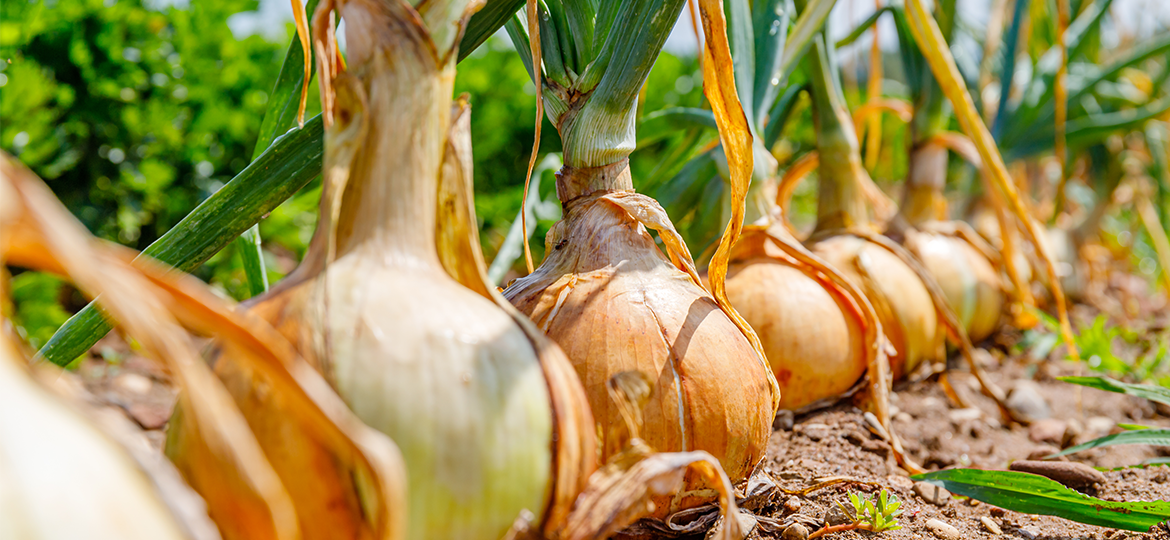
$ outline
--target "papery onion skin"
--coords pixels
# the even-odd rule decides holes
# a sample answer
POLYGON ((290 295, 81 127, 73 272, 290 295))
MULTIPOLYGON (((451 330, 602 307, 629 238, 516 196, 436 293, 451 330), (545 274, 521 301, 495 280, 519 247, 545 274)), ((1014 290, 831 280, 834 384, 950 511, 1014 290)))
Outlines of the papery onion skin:
MULTIPOLYGON (((850 389, 865 373, 867 366, 863 331, 857 318, 847 306, 847 301, 837 293, 785 261, 768 256, 760 245, 750 258, 735 257, 729 268, 727 283, 728 296, 738 312, 747 320, 759 337, 781 390, 780 409, 794 410, 820 400, 840 396, 850 389)), ((750 244, 762 243, 764 232, 747 232, 737 247, 750 249, 750 244)))
MULTIPOLYGON (((645 228, 611 197, 640 197, 627 190, 604 190, 572 198, 566 205, 566 216, 549 232, 547 258, 533 274, 515 281, 503 294, 563 348, 582 381, 601 434, 603 460, 620 451, 629 434, 604 385, 613 374, 638 369, 654 382, 654 394, 643 412, 645 424, 639 435, 659 452, 705 450, 717 457, 733 482, 745 479, 764 456, 772 419, 772 392, 764 366, 744 335, 691 276, 677 268, 658 248, 645 228)), ((676 510, 711 501, 709 495, 658 502, 654 516, 662 517, 676 510)), ((690 482, 688 489, 700 487, 690 482)))
POLYGON ((189 540, 160 497, 151 481, 122 448, 36 384, 17 364, 25 362, 10 342, 0 335, 0 501, 0 538, 27 540, 189 540))
POLYGON ((852 235, 841 235, 814 242, 810 249, 844 274, 858 286, 873 303, 885 332, 896 352, 889 357, 892 379, 897 380, 911 372, 923 361, 941 358, 945 335, 928 292, 915 272, 897 257, 884 248, 852 235))

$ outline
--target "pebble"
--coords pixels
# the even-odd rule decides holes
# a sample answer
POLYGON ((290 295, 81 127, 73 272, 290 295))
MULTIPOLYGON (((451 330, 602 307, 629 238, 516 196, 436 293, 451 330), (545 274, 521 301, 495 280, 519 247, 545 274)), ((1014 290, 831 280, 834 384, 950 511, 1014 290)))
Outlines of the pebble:
POLYGON ((910 414, 903 411, 898 413, 894 415, 893 420, 897 422, 907 423, 911 423, 915 420, 910 414))
POLYGON ((1116 424, 1110 417, 1097 416, 1089 418, 1086 422, 1086 431, 1094 437, 1094 438, 1107 435, 1111 433, 1116 424))
POLYGON ((114 384, 120 389, 129 393, 139 395, 147 393, 151 389, 152 385, 151 380, 142 375, 134 373, 125 373, 120 375, 114 380, 114 384))
MULTIPOLYGON (((1046 456, 1060 452, 1060 448, 1050 445, 1041 445, 1034 448, 1028 455, 1027 460, 1036 461, 1042 461, 1046 456)), ((1068 457, 1063 456, 1054 459, 1061 461, 1068 461, 1068 457)))
POLYGON ((1002 529, 989 517, 984 516, 980 517, 980 521, 987 530, 994 535, 998 535, 1002 534, 1002 529))
POLYGON ((794 425, 794 413, 789 410, 779 410, 773 422, 773 430, 788 431, 792 429, 794 425))
POLYGON ((1099 471, 1085 464, 1076 462, 1042 461, 1032 461, 1023 460, 1013 462, 1010 467, 1011 470, 1036 474, 1044 476, 1074 489, 1082 489, 1106 482, 1105 476, 1099 471))
POLYGON ((1021 379, 1014 383, 1006 401, 1006 406, 1020 419, 1027 422, 1031 422, 1052 417, 1052 412, 1051 408, 1040 392, 1039 386, 1031 380, 1021 379))
POLYGON ((799 511, 802 507, 802 503, 800 499, 794 496, 790 496, 785 502, 784 505, 787 510, 794 513, 799 511))
POLYGON ((1016 529, 1016 534, 1029 540, 1032 540, 1037 538, 1041 535, 1041 531, 1037 528, 1032 526, 1027 526, 1016 529))
POLYGON ((170 411, 163 407, 140 403, 136 403, 129 406, 127 410, 130 417, 144 429, 149 430, 159 429, 165 426, 170 417, 170 411))
POLYGON ((1067 421, 1067 426, 1062 441, 1061 446, 1064 447, 1071 446, 1076 438, 1086 431, 1084 427, 1077 419, 1071 419, 1067 421))
POLYGON ((977 420, 983 416, 983 411, 975 407, 969 407, 971 408, 958 409, 950 411, 949 416, 951 421, 956 424, 961 424, 965 422, 977 420))
POLYGON ((819 441, 825 438, 829 435, 830 429, 826 424, 809 423, 811 424, 803 424, 800 431, 804 436, 814 441, 819 441))
MULTIPOLYGON (((823 519, 826 524, 830 526, 839 525, 843 525, 851 522, 850 518, 838 504, 833 504, 827 511, 823 519)), ((847 505, 850 503, 844 503, 847 505)))
POLYGON ((938 519, 931 519, 926 522, 926 527, 938 537, 947 540, 959 540, 960 536, 959 531, 951 525, 938 519))
POLYGON ((892 487, 904 489, 911 489, 914 482, 908 478, 908 477, 896 474, 886 476, 887 481, 892 487))
POLYGON ((1065 434, 1068 427, 1067 423, 1062 420, 1051 418, 1046 418, 1033 422, 1029 427, 1029 438, 1034 442, 1054 445, 1059 446, 1063 443, 1065 434))
POLYGON ((938 506, 946 506, 952 497, 951 493, 944 488, 925 482, 914 482, 913 491, 922 499, 931 504, 938 506))
POLYGON ((782 534, 782 540, 806 540, 810 534, 806 527, 800 523, 796 523, 791 525, 784 530, 782 534))

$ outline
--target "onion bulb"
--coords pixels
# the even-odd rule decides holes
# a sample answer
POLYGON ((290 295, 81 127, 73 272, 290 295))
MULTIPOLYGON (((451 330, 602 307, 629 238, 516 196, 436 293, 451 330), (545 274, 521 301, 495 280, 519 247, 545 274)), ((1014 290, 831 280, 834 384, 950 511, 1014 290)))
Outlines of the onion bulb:
POLYGON ((808 241, 810 250, 840 271, 862 290, 877 312, 882 328, 895 351, 889 358, 892 377, 897 379, 915 369, 922 361, 941 359, 944 353, 943 342, 945 336, 929 291, 917 273, 885 246, 875 244, 870 238, 875 236, 863 187, 868 174, 862 166, 858 141, 828 58, 831 53, 821 36, 817 36, 806 65, 810 68, 818 151, 820 155, 818 213, 816 229, 808 241))
POLYGON ((0 334, 0 456, 0 495, 6 502, 0 509, 0 538, 35 540, 70 540, 80 538, 119 540, 184 540, 188 538, 179 520, 174 517, 152 481, 124 449, 35 382, 21 366, 25 361, 5 334, 0 334))
MULTIPOLYGON (((550 97, 550 116, 564 143, 564 167, 557 175, 556 189, 565 214, 546 236, 546 258, 534 272, 510 284, 503 295, 562 347, 581 380, 596 420, 603 460, 618 455, 631 436, 607 390, 607 382, 617 373, 636 370, 649 378, 656 389, 644 408, 641 438, 661 452, 704 450, 716 456, 733 483, 745 480, 763 459, 779 397, 773 376, 758 348, 755 335, 721 294, 728 255, 743 222, 743 199, 751 174, 751 136, 735 91, 720 2, 700 1, 707 34, 703 65, 707 91, 729 159, 735 203, 731 223, 712 264, 712 294, 704 288, 688 250, 662 207, 655 200, 635 192, 626 156, 633 150, 634 99, 652 61, 623 76, 628 88, 605 87, 583 89, 566 109, 550 97), (649 230, 657 231, 666 253, 657 246, 649 230)), ((656 518, 712 501, 712 495, 692 479, 680 495, 656 501, 656 518)), ((542 77, 545 95, 566 93, 542 77)), ((671 12, 656 14, 653 24, 672 23, 671 12)), ((654 49, 637 54, 656 54, 663 40, 658 39, 654 49)), ((540 66, 540 50, 533 46, 535 65, 540 66)), ((683 2, 671 3, 676 16, 683 2)))
MULTIPOLYGON (((7 204, 0 206, 0 225, 4 232, 0 255, 5 263, 67 274, 82 291, 99 298, 105 311, 134 337, 146 355, 163 364, 181 390, 180 403, 185 413, 180 426, 172 426, 168 435, 180 434, 187 442, 179 467, 191 487, 156 453, 141 449, 116 423, 102 422, 123 446, 115 444, 36 388, 15 365, 16 357, 5 335, 0 335, 0 399, 21 400, 21 405, 4 408, 21 414, 0 419, 0 452, 7 457, 0 468, 0 490, 20 513, 0 520, 0 529, 16 528, 3 538, 185 538, 189 539, 236 538, 290 540, 302 537, 299 523, 317 520, 323 516, 299 514, 304 508, 296 506, 231 399, 200 358, 179 323, 201 334, 214 336, 245 365, 269 375, 273 384, 266 391, 284 400, 298 414, 293 422, 321 438, 335 463, 345 464, 362 483, 365 512, 350 518, 369 525, 372 538, 400 538, 402 464, 391 442, 356 421, 326 386, 271 328, 222 304, 201 282, 142 260, 129 264, 137 253, 91 239, 30 172, 4 157, 0 177, 0 193, 7 204), (60 503, 77 500, 77 508, 61 513, 60 503)), ((325 487, 336 479, 304 476, 325 487)))
POLYGON ((987 337, 997 328, 1005 302, 1002 281, 991 260, 992 250, 983 243, 971 227, 963 223, 946 221, 946 201, 942 191, 945 182, 948 153, 947 148, 928 140, 911 152, 909 173, 900 214, 905 224, 915 229, 902 232, 904 245, 915 255, 940 285, 948 303, 955 311, 970 338, 977 341, 987 337), (983 250, 976 249, 976 245, 984 246, 983 250))
MULTIPOLYGON (((309 254, 296 272, 250 306, 252 312, 271 322, 326 379, 358 417, 397 442, 409 473, 407 538, 501 538, 525 510, 550 527, 560 526, 596 464, 591 418, 581 390, 561 352, 519 316, 500 305, 480 277, 474 213, 470 213, 470 141, 468 107, 452 101, 457 38, 478 2, 422 3, 417 10, 404 2, 342 0, 322 2, 312 18, 326 126, 321 216, 309 254), (332 31, 335 11, 345 20, 348 66, 341 66, 332 31)), ((215 365, 270 457, 296 500, 329 516, 361 512, 363 501, 345 481, 326 489, 303 472, 345 479, 352 476, 305 433, 290 424, 287 404, 265 393, 266 379, 225 353, 215 365)), ((306 538, 359 537, 361 532, 338 519, 302 524, 306 538)))

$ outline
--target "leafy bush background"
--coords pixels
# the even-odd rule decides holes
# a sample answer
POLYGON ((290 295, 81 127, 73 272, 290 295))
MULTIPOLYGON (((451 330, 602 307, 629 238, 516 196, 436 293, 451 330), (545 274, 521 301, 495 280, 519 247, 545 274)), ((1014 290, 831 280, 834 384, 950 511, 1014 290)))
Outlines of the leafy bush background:
MULTIPOLYGON (((257 0, 222 0, 173 4, 138 0, 15 0, 0 3, 0 147, 31 167, 93 234, 142 250, 246 166, 293 29, 288 23, 280 40, 257 35, 236 38, 227 25, 230 15, 257 9, 257 0)), ((508 40, 496 35, 460 65, 455 93, 470 93, 478 210, 485 253, 491 261, 520 206, 523 178, 532 141, 535 110, 533 86, 508 40)), ((10 269, 18 329, 33 347, 39 347, 86 299, 54 277, 10 269)), ((315 181, 261 222, 270 282, 290 271, 302 256, 315 224, 319 184, 315 181)), ((670 91, 647 93, 645 106, 652 111, 672 104, 698 106, 702 95, 696 60, 665 55, 658 62, 649 85, 670 91)), ((247 291, 238 258, 230 245, 195 273, 227 294, 242 299, 247 291)), ((555 129, 545 120, 541 152, 560 150, 555 129)), ((547 223, 542 223, 531 242, 539 262, 547 223)), ((660 150, 652 148, 638 154, 636 162, 652 164, 660 150)), ((309 107, 311 115, 320 109, 314 82, 309 107)))

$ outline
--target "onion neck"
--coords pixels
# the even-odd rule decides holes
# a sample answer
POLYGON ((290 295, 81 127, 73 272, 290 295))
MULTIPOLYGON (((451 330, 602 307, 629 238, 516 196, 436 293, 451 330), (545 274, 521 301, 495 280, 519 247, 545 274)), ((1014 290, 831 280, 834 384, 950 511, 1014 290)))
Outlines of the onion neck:
POLYGON ((948 158, 948 150, 942 146, 931 144, 924 144, 912 149, 909 158, 909 170, 900 211, 903 218, 912 226, 917 226, 929 221, 944 220, 946 215, 947 202, 943 194, 948 158))
POLYGON ((559 200, 566 204, 574 199, 600 191, 633 191, 632 177, 629 168, 628 158, 624 158, 617 162, 597 167, 573 167, 566 164, 563 168, 556 173, 556 187, 559 200))
POLYGON ((831 50, 826 47, 823 33, 815 38, 814 46, 806 61, 810 76, 814 124, 819 155, 818 213, 816 231, 842 229, 867 228, 870 224, 867 201, 860 175, 868 174, 862 166, 858 140, 837 81, 837 70, 830 60, 831 50))
POLYGON ((336 236, 339 256, 359 250, 376 254, 384 264, 391 265, 440 268, 436 245, 437 182, 447 136, 455 72, 454 65, 438 66, 433 53, 421 43, 403 42, 377 48, 359 69, 368 100, 369 133, 354 158, 347 188, 343 196, 336 236))

